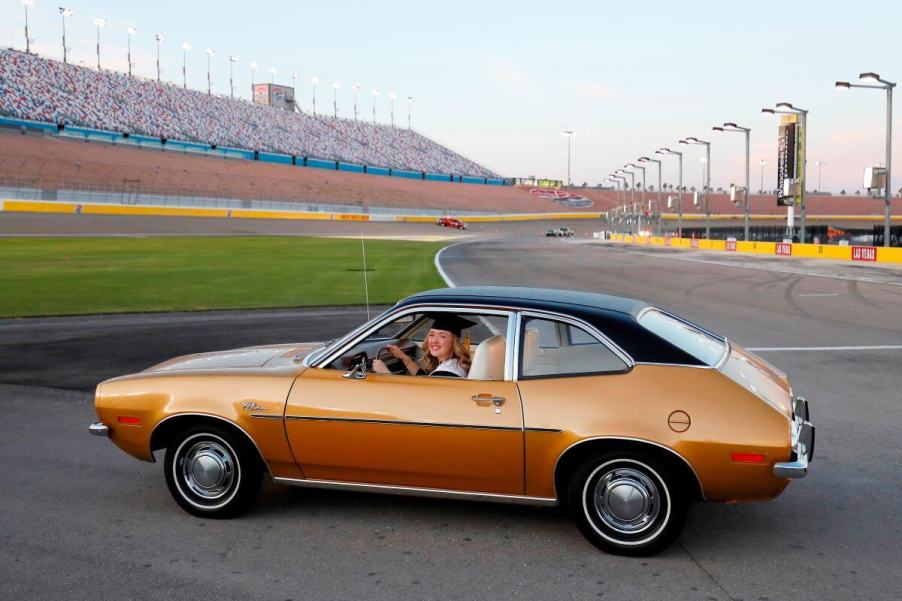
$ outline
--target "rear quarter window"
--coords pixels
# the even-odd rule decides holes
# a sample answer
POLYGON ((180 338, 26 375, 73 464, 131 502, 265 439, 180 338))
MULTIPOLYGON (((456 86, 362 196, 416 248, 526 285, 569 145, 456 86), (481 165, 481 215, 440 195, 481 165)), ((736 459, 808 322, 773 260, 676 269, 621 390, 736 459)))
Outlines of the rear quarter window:
POLYGON ((639 318, 639 324, 651 332, 707 365, 713 367, 718 365, 726 352, 727 346, 724 340, 712 335, 689 323, 656 309, 652 309, 644 312, 639 318))

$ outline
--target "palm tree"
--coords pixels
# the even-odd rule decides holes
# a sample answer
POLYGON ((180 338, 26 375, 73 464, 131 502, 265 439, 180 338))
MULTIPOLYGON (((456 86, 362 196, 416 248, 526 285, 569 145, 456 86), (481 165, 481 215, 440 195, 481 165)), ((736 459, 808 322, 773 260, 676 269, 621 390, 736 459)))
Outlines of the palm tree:
POLYGON ((846 190, 844 189, 842 189, 840 193, 841 196, 845 196, 846 194, 846 190))

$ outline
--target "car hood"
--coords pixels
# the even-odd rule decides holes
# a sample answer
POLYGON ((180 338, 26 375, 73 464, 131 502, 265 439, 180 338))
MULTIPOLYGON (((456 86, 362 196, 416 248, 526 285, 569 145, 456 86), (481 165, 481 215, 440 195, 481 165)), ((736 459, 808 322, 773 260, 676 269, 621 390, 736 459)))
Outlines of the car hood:
POLYGON ((790 419, 792 415, 792 391, 786 374, 763 359, 731 343, 730 355, 721 370, 725 375, 763 400, 790 419))
POLYGON ((180 356, 163 362, 144 370, 146 372, 159 372, 216 369, 275 367, 299 363, 308 354, 315 349, 320 347, 323 343, 295 343, 241 348, 237 349, 180 356))

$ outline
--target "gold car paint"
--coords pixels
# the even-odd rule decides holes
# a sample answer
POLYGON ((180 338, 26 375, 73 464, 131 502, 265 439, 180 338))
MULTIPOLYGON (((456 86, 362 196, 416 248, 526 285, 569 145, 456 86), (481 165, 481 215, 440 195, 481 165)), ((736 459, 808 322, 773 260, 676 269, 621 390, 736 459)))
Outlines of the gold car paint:
POLYGON ((526 494, 530 496, 555 496, 554 469, 559 458, 573 443, 596 438, 623 438, 649 442, 674 451, 688 462, 699 478, 706 499, 716 501, 772 498, 786 484, 772 475, 773 462, 788 460, 790 455, 788 418, 713 369, 639 364, 627 373, 589 376, 525 379, 518 382, 523 401, 526 431, 526 494), (668 418, 675 409, 689 413, 691 425, 684 433, 670 429, 668 418), (731 456, 738 452, 766 454, 766 462, 761 464, 734 463, 731 456), (536 428, 562 430, 558 432, 535 431, 536 428))
POLYGON ((382 374, 368 374, 365 379, 347 379, 339 370, 310 368, 300 376, 291 391, 286 408, 286 429, 291 446, 305 476, 316 479, 523 495, 523 455, 522 412, 517 387, 513 382, 382 374), (504 399, 500 407, 487 400, 472 400, 475 395, 496 396, 504 399))

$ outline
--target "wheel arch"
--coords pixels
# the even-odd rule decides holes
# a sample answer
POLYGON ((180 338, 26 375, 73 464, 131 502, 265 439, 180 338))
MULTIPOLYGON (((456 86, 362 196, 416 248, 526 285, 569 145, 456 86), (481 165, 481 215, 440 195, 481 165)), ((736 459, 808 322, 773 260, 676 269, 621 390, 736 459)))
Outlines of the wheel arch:
POLYGON ((177 434, 191 428, 208 424, 225 427, 241 438, 245 439, 255 451, 260 464, 266 472, 272 474, 257 444, 247 431, 231 420, 215 415, 199 413, 178 413, 166 417, 155 425, 150 437, 149 448, 151 457, 154 457, 153 453, 158 450, 167 448, 177 434))
POLYGON ((590 457, 620 451, 639 453, 658 460, 675 471, 681 482, 687 482, 687 490, 693 500, 705 500, 702 484, 696 472, 687 459, 672 449, 660 444, 640 439, 616 437, 592 437, 575 442, 563 452, 556 462, 554 472, 554 483, 556 495, 560 505, 566 507, 568 482, 573 473, 590 457))

